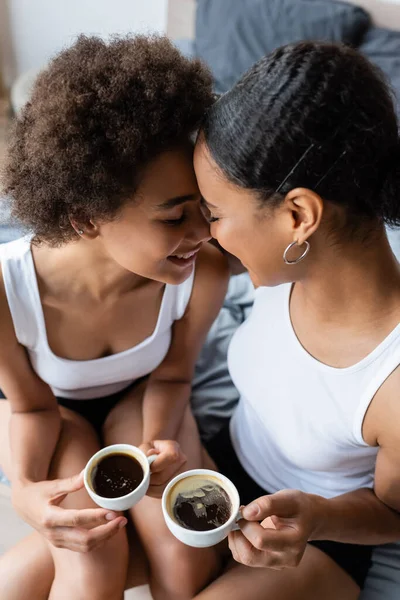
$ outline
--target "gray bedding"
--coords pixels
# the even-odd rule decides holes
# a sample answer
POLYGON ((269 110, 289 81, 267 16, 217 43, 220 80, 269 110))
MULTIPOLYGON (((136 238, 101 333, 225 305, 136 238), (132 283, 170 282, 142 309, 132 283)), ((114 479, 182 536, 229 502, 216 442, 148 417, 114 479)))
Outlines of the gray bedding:
POLYGON ((218 93, 226 92, 248 68, 261 57, 281 45, 305 39, 341 42, 357 47, 376 64, 382 69, 392 84, 396 96, 400 97, 400 32, 373 27, 368 13, 360 7, 335 0, 241 0, 237 2, 230 0, 197 0, 196 35, 194 52, 210 66, 214 76, 215 88, 218 93))
POLYGON ((329 40, 357 45, 370 25, 370 18, 363 9, 340 2, 321 0, 243 0, 237 2, 230 0, 198 0, 196 22, 195 53, 211 66, 215 80, 215 87, 218 92, 224 92, 232 86, 241 74, 260 58, 277 47, 289 43, 306 39, 329 40))

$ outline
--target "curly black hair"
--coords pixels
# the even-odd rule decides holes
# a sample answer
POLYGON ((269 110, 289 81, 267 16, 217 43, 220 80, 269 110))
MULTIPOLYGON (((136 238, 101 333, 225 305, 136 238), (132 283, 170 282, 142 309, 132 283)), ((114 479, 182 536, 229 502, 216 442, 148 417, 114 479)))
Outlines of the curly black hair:
POLYGON ((185 58, 165 36, 140 36, 114 37, 107 42, 97 37, 80 36, 73 46, 61 52, 38 77, 31 98, 13 128, 3 175, 4 191, 10 200, 13 217, 33 232, 35 240, 57 246, 76 238, 69 218, 111 220, 126 201, 133 198, 142 171, 146 164, 165 150, 190 137, 196 130, 205 112, 213 102, 211 74, 200 61, 185 58))
POLYGON ((357 51, 343 45, 314 42, 301 42, 281 47, 255 64, 230 91, 221 97, 208 111, 203 124, 203 134, 210 153, 228 179, 241 187, 254 190, 262 203, 279 204, 288 191, 296 187, 307 187, 318 192, 323 198, 346 208, 348 230, 355 230, 364 224, 378 221, 396 225, 400 225, 400 144, 397 121, 390 89, 382 72, 357 51))

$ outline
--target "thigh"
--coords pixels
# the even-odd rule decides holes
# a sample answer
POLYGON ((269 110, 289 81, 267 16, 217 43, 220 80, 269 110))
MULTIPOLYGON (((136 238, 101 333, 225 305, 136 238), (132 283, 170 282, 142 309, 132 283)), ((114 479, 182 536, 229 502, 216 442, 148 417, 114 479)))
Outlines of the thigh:
POLYGON ((127 443, 138 446, 142 443, 142 412, 143 398, 148 380, 145 380, 132 387, 123 395, 121 399, 109 413, 104 422, 103 429, 103 439, 107 445, 115 443, 127 443))
MULTIPOLYGON (((62 478, 77 474, 83 469, 87 461, 100 447, 98 437, 88 421, 73 411, 60 406, 60 411, 62 422, 60 437, 50 466, 49 479, 62 478)), ((12 474, 10 444, 10 438, 9 434, 10 428, 11 409, 8 400, 0 400, 0 465, 9 479, 12 480, 12 474)), ((74 504, 81 497, 85 498, 85 502, 91 502, 86 492, 81 491, 71 495, 74 504)), ((68 506, 71 501, 67 498, 64 502, 68 506)))
MULTIPOLYGON (((125 529, 121 530, 101 547, 86 554, 81 554, 49 545, 57 572, 63 571, 68 578, 75 568, 82 573, 82 579, 99 579, 99 567, 107 567, 109 579, 117 579, 121 581, 122 590, 125 582, 128 557, 128 547, 125 529)), ((62 428, 60 438, 51 465, 49 478, 67 478, 80 472, 92 455, 100 449, 100 443, 97 435, 88 421, 73 411, 60 406, 62 418, 62 428)), ((67 495, 61 506, 65 508, 87 508, 96 507, 84 488, 80 491, 67 495)))
POLYGON ((0 600, 48 600, 54 577, 54 564, 47 544, 42 536, 38 532, 33 532, 0 557, 0 600))
MULTIPOLYGON (((85 465, 84 461, 89 459, 91 455, 99 449, 99 440, 94 430, 88 421, 72 410, 59 406, 62 420, 62 426, 60 436, 52 461, 50 469, 50 478, 60 478, 79 473, 85 465)), ((0 400, 0 465, 10 480, 12 476, 9 432, 10 428, 11 408, 8 400, 0 400)))
POLYGON ((220 600, 225 597, 231 600, 268 600, 272 599, 287 600, 355 600, 359 598, 360 590, 351 578, 331 559, 321 551, 314 547, 308 546, 300 565, 293 569, 286 569, 279 571, 268 569, 246 567, 232 562, 224 573, 215 581, 196 597, 196 600, 220 600))
MULTIPOLYGON (((145 497, 131 512, 135 527, 140 537, 149 560, 153 578, 153 587, 155 578, 165 587, 171 590, 180 584, 182 589, 201 589, 218 571, 218 561, 215 549, 195 549, 184 545, 175 538, 169 531, 165 523, 159 499, 145 497), (179 566, 178 572, 174 572, 173 565, 179 566)), ((126 443, 138 445, 142 442, 142 404, 145 385, 130 392, 128 396, 115 407, 106 422, 103 434, 107 444, 120 443, 126 443)), ((189 408, 187 407, 177 439, 188 459, 184 469, 201 468, 203 464, 203 452, 196 424, 189 408)), ((175 597, 178 598, 178 590, 175 597)))
MULTIPOLYGON (((128 558, 128 545, 125 531, 121 530, 100 548, 86 554, 82 554, 58 548, 48 544, 54 562, 56 573, 56 578, 62 581, 61 587, 70 584, 79 588, 95 581, 99 582, 103 578, 105 583, 110 582, 113 590, 119 586, 122 591, 126 577, 128 558), (75 577, 71 580, 70 573, 75 573, 75 577)), ((77 474, 84 468, 88 460, 100 447, 99 439, 89 422, 74 411, 61 407, 62 426, 60 436, 50 467, 49 478, 66 478, 77 474)), ((9 422, 11 414, 8 401, 0 401, 0 433, 2 437, 0 453, 0 463, 8 476, 12 481, 12 471, 9 447, 9 422)), ((87 508, 96 506, 84 489, 66 496, 61 506, 65 508, 87 508)))

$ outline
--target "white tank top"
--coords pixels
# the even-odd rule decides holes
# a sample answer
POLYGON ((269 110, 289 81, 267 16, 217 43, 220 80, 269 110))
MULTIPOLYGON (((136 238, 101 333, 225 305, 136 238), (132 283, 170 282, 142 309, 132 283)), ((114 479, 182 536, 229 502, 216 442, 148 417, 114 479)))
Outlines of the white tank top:
POLYGON ((373 352, 356 364, 347 368, 333 368, 318 361, 309 354, 300 343, 291 324, 289 306, 291 284, 270 288, 259 288, 256 292, 254 308, 249 318, 238 330, 231 341, 228 360, 231 376, 241 396, 237 409, 231 421, 231 436, 233 445, 240 461, 247 472, 262 488, 271 493, 283 489, 297 489, 329 498, 364 487, 373 487, 375 465, 378 448, 367 445, 362 437, 362 425, 368 406, 381 385, 400 364, 400 323, 373 352))
POLYGON ((139 344, 125 351, 98 359, 77 361, 61 358, 53 353, 48 343, 44 318, 29 237, 20 239, 0 246, 0 258, 6 293, 16 335, 18 342, 26 348, 33 368, 40 378, 49 385, 56 396, 80 400, 98 398, 119 392, 136 380, 151 373, 165 358, 171 342, 171 331, 174 321, 183 317, 191 294, 194 277, 194 270, 189 278, 180 285, 166 285, 156 326, 152 334, 139 344))

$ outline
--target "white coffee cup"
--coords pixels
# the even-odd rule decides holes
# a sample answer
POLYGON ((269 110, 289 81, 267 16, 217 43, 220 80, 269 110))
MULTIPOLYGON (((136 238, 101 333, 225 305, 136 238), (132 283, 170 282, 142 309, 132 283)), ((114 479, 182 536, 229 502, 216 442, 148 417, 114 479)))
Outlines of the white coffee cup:
POLYGON ((240 503, 239 494, 233 483, 226 477, 218 472, 206 469, 193 469, 180 474, 170 481, 164 491, 162 499, 162 510, 167 527, 176 538, 186 545, 198 548, 214 546, 226 538, 231 531, 238 529, 237 521, 242 518, 240 512, 240 503), (173 487, 180 481, 186 478, 194 476, 210 477, 215 481, 216 480, 226 492, 231 502, 231 516, 224 524, 217 528, 205 531, 199 531, 187 529, 178 524, 171 514, 172 509, 170 495, 173 487))
POLYGON ((157 457, 157 455, 146 456, 143 451, 136 447, 128 444, 116 444, 105 447, 92 456, 85 467, 84 474, 84 485, 89 495, 96 504, 101 507, 109 510, 122 511, 128 510, 138 503, 146 495, 150 481, 150 465, 157 457), (100 496, 95 492, 92 486, 92 473, 94 468, 99 461, 109 455, 116 453, 121 453, 130 455, 138 461, 143 470, 143 479, 139 485, 130 493, 120 497, 112 498, 108 498, 100 496))

